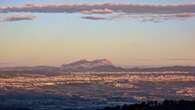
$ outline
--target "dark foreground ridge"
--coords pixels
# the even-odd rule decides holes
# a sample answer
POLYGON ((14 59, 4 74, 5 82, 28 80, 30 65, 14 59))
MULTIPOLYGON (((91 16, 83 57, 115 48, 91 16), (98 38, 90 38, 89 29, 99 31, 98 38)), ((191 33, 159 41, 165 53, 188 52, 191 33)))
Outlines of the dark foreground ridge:
MULTIPOLYGON (((96 109, 99 110, 195 110, 195 100, 193 101, 182 100, 178 101, 170 100, 164 100, 164 101, 160 103, 156 101, 150 101, 144 102, 137 104, 133 104, 127 105, 125 104, 121 106, 110 107, 106 107, 102 109, 96 109)), ((34 109, 33 109, 19 105, 4 105, 0 104, 0 110, 36 110, 34 109)), ((69 110, 67 109, 58 109, 61 110, 69 110)), ((79 109, 70 109, 73 110, 81 110, 79 109)), ((49 108, 46 110, 50 110, 49 108)), ((57 107, 56 110, 58 110, 57 107)))
POLYGON ((178 101, 170 100, 165 100, 161 103, 157 102, 158 101, 153 101, 143 102, 139 104, 135 104, 127 105, 126 104, 122 106, 108 107, 103 108, 105 109, 98 109, 101 110, 195 110, 195 100, 193 101, 182 100, 178 101))
POLYGON ((4 105, 0 104, 0 110, 34 110, 29 108, 25 107, 21 107, 16 105, 4 105))

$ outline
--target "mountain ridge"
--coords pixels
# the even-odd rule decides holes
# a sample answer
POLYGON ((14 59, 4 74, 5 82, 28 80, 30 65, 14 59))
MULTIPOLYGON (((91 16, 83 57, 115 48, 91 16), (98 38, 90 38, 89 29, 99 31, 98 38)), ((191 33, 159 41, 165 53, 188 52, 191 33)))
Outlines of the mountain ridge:
POLYGON ((113 65, 111 61, 106 59, 98 59, 90 61, 88 60, 83 59, 83 60, 76 61, 68 64, 64 64, 61 66, 61 70, 66 71, 70 71, 77 72, 81 71, 81 72, 85 71, 83 72, 92 71, 96 72, 105 71, 118 71, 123 69, 118 67, 117 67, 113 65))
POLYGON ((48 73, 52 73, 61 72, 59 73, 66 72, 165 72, 169 71, 176 72, 184 72, 195 73, 195 66, 172 66, 154 67, 138 68, 140 67, 130 68, 124 68, 119 66, 115 66, 110 60, 106 59, 102 59, 90 60, 83 59, 81 60, 80 60, 66 64, 62 64, 60 67, 48 66, 30 66, 8 67, 0 68, 0 72, 20 72, 39 73, 44 73, 44 72, 48 73))

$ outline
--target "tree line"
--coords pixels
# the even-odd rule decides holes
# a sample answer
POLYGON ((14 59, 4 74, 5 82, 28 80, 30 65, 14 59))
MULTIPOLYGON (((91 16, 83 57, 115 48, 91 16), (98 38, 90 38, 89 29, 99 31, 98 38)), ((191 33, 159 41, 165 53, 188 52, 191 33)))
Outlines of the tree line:
POLYGON ((171 100, 164 100, 163 102, 151 101, 144 102, 137 104, 133 104, 127 105, 125 104, 121 106, 110 107, 106 107, 102 109, 98 109, 101 110, 195 110, 195 100, 193 101, 181 100, 177 101, 171 100))

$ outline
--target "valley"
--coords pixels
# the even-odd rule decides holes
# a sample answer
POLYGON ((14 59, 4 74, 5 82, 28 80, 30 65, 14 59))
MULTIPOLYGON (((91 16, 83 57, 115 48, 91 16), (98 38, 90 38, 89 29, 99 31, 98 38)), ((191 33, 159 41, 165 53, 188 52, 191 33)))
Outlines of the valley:
POLYGON ((105 106, 110 106, 133 103, 137 103, 142 101, 153 100, 162 101, 165 99, 172 99, 177 100, 182 99, 193 100, 195 97, 195 74, 179 73, 154 73, 144 73, 114 72, 104 72, 100 73, 90 72, 82 73, 84 72, 71 72, 67 73, 40 74, 28 74, 24 73, 8 74, 1 74, 0 79, 0 104, 18 105, 32 108, 38 110, 55 110, 55 108, 62 109, 94 109, 101 108, 105 106))

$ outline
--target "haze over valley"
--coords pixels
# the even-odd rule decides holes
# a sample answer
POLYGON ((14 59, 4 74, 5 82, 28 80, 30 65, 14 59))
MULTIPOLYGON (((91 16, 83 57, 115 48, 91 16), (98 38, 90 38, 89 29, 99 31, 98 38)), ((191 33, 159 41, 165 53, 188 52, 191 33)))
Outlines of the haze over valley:
POLYGON ((195 0, 0 0, 0 110, 195 110, 195 17, 195 0))
POLYGON ((193 100, 195 97, 195 67, 185 66, 162 67, 144 68, 127 68, 117 67, 110 61, 106 59, 98 59, 91 61, 85 60, 81 60, 68 64, 64 64, 60 67, 39 66, 35 67, 9 67, 0 69, 0 103, 4 105, 14 105, 27 107, 32 109, 41 110, 51 110, 72 109, 77 110, 83 109, 88 110, 102 108, 106 106, 112 106, 117 105, 138 103, 142 101, 152 100, 157 101, 162 101, 166 99, 178 100, 180 99, 193 100))

